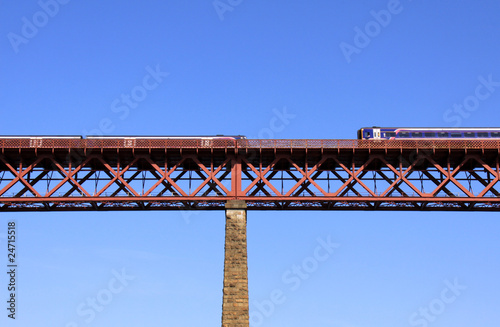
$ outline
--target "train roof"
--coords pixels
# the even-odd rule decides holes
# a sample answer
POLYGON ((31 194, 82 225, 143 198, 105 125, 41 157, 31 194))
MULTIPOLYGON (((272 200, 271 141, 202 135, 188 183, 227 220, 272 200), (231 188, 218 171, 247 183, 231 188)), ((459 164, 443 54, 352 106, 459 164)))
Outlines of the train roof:
POLYGON ((175 139, 182 139, 205 138, 247 138, 242 135, 187 135, 183 136, 177 135, 171 135, 167 136, 163 135, 153 136, 149 135, 145 136, 141 135, 105 135, 107 136, 99 135, 89 135, 85 136, 77 135, 0 135, 0 138, 5 139, 30 139, 34 138, 55 139, 82 139, 86 138, 95 139, 100 138, 104 139, 123 138, 130 138, 153 139, 160 139, 164 138, 175 139))
POLYGON ((500 127, 465 127, 467 128, 459 127, 385 127, 374 126, 370 127, 363 127, 360 129, 371 129, 375 128, 382 129, 396 129, 413 130, 417 130, 440 131, 474 131, 478 130, 491 131, 491 130, 500 131, 500 127))
POLYGON ((83 137, 79 135, 0 135, 0 138, 7 139, 30 139, 34 138, 63 139, 82 139, 83 137))
POLYGON ((247 138, 242 135, 158 135, 154 136, 148 135, 108 135, 104 136, 100 135, 87 135, 86 138, 90 138, 94 139, 99 138, 104 138, 108 139, 117 138, 129 138, 152 139, 161 139, 163 138, 176 139, 211 138, 247 138))

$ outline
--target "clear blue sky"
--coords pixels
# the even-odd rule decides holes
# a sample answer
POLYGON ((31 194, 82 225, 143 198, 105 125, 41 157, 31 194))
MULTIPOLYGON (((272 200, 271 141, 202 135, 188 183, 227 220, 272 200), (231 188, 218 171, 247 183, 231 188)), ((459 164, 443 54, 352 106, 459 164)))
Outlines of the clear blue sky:
MULTIPOLYGON (((308 1, 111 1, 0 1, 0 98, 2 118, 0 134, 63 134, 150 135, 241 134, 251 138, 355 138, 357 129, 364 126, 499 126, 500 88, 500 1, 362 0, 308 1)), ((498 213, 369 212, 303 212, 250 212, 248 219, 248 249, 252 326, 321 327, 420 326, 497 326, 500 319, 498 292, 500 288, 500 218, 498 213), (316 248, 329 239, 341 246, 315 259, 316 248), (305 266, 310 272, 294 272, 294 265, 305 266), (271 309, 269 301, 279 302, 271 309)), ((1 245, 5 250, 6 222, 15 218, 19 226, 19 309, 16 323, 7 320, 5 309, 0 316, 1 325, 54 327, 107 326, 220 326, 222 295, 224 212, 172 212, 120 213, 25 213, 0 215, 1 245), (91 309, 87 299, 98 297, 107 304, 91 309)), ((6 300, 6 275, 0 276, 0 297, 6 300)))

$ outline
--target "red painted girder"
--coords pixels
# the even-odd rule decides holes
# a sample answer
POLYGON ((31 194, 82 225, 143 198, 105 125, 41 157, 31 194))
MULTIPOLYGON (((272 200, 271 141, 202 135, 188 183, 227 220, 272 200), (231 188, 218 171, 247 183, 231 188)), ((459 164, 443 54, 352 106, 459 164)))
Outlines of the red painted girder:
POLYGON ((219 202, 223 203, 229 200, 239 200, 259 202, 272 202, 279 201, 304 203, 313 202, 385 202, 412 203, 416 202, 421 203, 432 203, 436 202, 451 203, 500 203, 500 198, 494 197, 433 197, 383 197, 379 196, 373 197, 348 197, 328 196, 312 197, 308 196, 292 197, 283 196, 265 197, 250 196, 246 197, 222 196, 214 196, 204 197, 194 196, 172 197, 152 197, 145 196, 123 197, 117 196, 115 197, 24 197, 19 198, 5 197, 0 198, 0 204, 11 203, 34 203, 57 202, 114 202, 118 203, 123 202, 179 202, 184 201, 205 202, 219 202))

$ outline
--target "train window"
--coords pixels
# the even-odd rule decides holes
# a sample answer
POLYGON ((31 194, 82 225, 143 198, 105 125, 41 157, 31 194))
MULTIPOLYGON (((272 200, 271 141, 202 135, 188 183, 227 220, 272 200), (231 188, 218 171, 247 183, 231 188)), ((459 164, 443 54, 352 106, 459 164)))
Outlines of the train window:
POLYGON ((370 132, 365 131, 365 137, 368 138, 370 137, 370 132))
POLYGON ((424 136, 426 137, 433 138, 437 135, 436 134, 435 132, 424 132, 424 136))
POLYGON ((452 138, 460 138, 462 137, 462 133, 460 132, 451 132, 450 135, 452 138))
POLYGON ((475 136, 475 132, 464 132, 464 137, 469 138, 474 138, 475 136))
POLYGON ((415 138, 419 138, 423 137, 423 133, 421 132, 412 132, 412 137, 415 138))
POLYGON ((439 132, 437 133, 438 137, 443 138, 449 137, 449 133, 447 132, 439 132))
POLYGON ((491 137, 499 138, 500 136, 500 132, 491 132, 491 137))
POLYGON ((410 133, 408 132, 401 132, 397 135, 402 138, 406 138, 410 137, 410 133))
POLYGON ((478 132, 477 135, 477 137, 485 138, 489 137, 489 133, 487 132, 478 132))
POLYGON ((394 132, 385 132, 385 137, 395 137, 396 135, 396 133, 394 132))

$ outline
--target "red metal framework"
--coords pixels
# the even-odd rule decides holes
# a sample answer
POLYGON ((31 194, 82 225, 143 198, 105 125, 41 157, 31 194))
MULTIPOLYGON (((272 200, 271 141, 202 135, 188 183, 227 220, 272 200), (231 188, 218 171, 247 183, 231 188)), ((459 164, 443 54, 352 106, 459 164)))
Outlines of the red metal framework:
POLYGON ((247 201, 248 209, 267 210, 317 209, 323 210, 498 210, 500 206, 499 161, 500 141, 490 140, 393 140, 389 141, 351 140, 163 140, 128 138, 96 140, 86 139, 33 139, 0 139, 0 211, 59 210, 128 210, 181 209, 224 209, 225 201, 238 199, 247 201))

